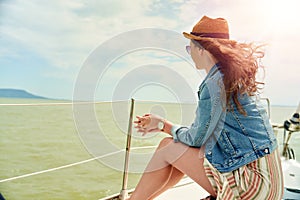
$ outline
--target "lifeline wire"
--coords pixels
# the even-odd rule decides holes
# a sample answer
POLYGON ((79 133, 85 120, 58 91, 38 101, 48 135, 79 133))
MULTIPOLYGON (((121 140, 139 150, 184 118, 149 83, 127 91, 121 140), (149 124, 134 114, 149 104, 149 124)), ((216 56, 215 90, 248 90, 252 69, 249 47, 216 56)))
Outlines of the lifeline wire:
MULTIPOLYGON (((58 167, 45 170, 40 171, 27 174, 22 175, 9 178, 0 180, 0 184, 1 183, 9 181, 13 181, 14 180, 28 177, 41 174, 58 170, 71 167, 82 164, 95 160, 103 158, 109 156, 125 151, 124 149, 118 151, 106 154, 101 156, 97 156, 97 157, 81 161, 66 165, 58 167)), ((157 146, 147 146, 145 147, 136 147, 131 149, 142 149, 153 148, 157 146)))

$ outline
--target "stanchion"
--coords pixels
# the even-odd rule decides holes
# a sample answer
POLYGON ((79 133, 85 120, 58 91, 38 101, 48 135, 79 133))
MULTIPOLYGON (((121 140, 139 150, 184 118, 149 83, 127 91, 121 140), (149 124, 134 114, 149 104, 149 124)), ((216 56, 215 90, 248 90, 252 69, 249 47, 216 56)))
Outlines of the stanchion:
POLYGON ((124 200, 128 198, 128 189, 127 191, 128 176, 129 160, 131 141, 132 129, 133 121, 134 103, 134 99, 131 99, 131 104, 129 120, 128 128, 127 141, 126 146, 126 150, 124 166, 123 176, 122 189, 120 193, 119 199, 124 200))

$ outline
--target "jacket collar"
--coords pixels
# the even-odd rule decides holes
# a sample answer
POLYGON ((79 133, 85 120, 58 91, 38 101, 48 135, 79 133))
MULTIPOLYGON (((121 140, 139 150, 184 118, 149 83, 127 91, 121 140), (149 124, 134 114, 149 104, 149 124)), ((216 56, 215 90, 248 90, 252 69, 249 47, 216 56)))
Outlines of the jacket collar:
POLYGON ((199 87, 199 91, 201 91, 201 88, 202 90, 204 84, 208 78, 212 77, 215 73, 217 73, 220 66, 219 62, 218 64, 217 62, 210 70, 207 74, 205 78, 202 82, 199 87))

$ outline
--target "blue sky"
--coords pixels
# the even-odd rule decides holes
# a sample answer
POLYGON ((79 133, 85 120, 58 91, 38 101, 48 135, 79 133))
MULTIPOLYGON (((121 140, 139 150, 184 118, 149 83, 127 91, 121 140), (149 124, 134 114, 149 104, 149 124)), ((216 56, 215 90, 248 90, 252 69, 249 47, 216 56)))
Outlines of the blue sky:
MULTIPOLYGON (((145 0, 134 1, 124 0, 99 1, 95 0, 54 0, 48 1, 28 0, 0 0, 0 88, 11 88, 24 89, 35 94, 52 98, 72 99, 76 83, 86 61, 95 50, 102 44, 130 31, 146 28, 152 28, 170 30, 180 34, 184 31, 190 31, 195 23, 204 15, 212 17, 223 17, 228 20, 232 39, 249 42, 251 41, 268 43, 263 63, 267 66, 264 80, 266 84, 263 95, 270 98, 272 104, 296 106, 300 99, 300 63, 298 52, 300 44, 300 13, 297 9, 300 3, 296 0, 248 0, 241 1, 231 0, 177 0, 173 1, 145 0)), ((151 69, 140 67, 156 65, 167 67, 166 73, 171 72, 173 77, 178 73, 183 79, 178 82, 166 74, 154 73, 155 76, 160 74, 153 84, 146 83, 138 86, 127 93, 141 99, 170 100, 175 101, 179 95, 170 90, 173 86, 181 87, 185 82, 194 93, 205 74, 201 72, 196 72, 192 67, 191 61, 187 55, 176 56, 166 50, 148 49, 144 48, 119 55, 112 61, 105 72, 97 77, 96 87, 93 91, 96 100, 113 100, 114 91, 118 88, 118 83, 126 84, 126 76, 140 84, 144 76, 136 69, 144 69, 145 76, 151 76, 151 69), (173 84, 170 88, 166 85, 154 83, 163 79, 165 84, 173 84)), ((181 45, 181 40, 177 43, 181 45)))

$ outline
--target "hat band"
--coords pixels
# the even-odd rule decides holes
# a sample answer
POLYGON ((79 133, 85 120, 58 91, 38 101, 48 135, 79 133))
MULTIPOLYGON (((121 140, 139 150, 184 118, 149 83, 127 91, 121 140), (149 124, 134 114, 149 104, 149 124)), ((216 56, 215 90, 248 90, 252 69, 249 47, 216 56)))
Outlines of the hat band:
POLYGON ((229 34, 227 33, 202 33, 190 32, 190 34, 201 37, 214 38, 230 39, 229 38, 229 34))

